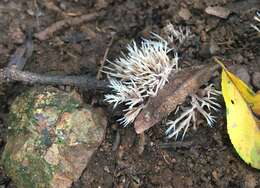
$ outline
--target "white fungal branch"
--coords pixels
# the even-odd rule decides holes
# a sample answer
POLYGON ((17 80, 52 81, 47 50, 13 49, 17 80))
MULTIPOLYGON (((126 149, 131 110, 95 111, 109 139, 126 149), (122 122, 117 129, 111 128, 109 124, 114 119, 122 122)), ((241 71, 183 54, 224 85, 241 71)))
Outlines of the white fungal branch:
POLYGON ((134 108, 132 107, 138 104, 138 103, 142 103, 145 96, 146 95, 142 95, 143 91, 140 91, 136 86, 134 83, 131 85, 125 84, 122 82, 118 81, 114 79, 111 79, 110 82, 110 88, 112 88, 114 93, 115 94, 109 94, 105 96, 105 101, 109 102, 107 103, 112 103, 114 104, 113 108, 115 108, 118 104, 126 102, 126 105, 129 105, 129 108, 134 108))
MULTIPOLYGON (((255 20, 260 23, 260 12, 256 12, 256 16, 255 14, 254 19, 255 20)), ((255 29, 256 31, 260 33, 260 28, 257 26, 253 24, 251 24, 251 27, 255 29)))
POLYGON ((165 32, 167 36, 167 40, 170 42, 176 42, 176 41, 180 44, 182 44, 185 40, 190 39, 193 37, 193 36, 189 28, 187 27, 175 27, 170 23, 164 28, 164 32, 165 32))
POLYGON ((109 94, 105 96, 105 101, 114 105, 114 109, 118 104, 124 103, 128 108, 123 111, 127 112, 122 116, 124 117, 118 120, 125 126, 134 121, 135 118, 143 107, 145 98, 151 96, 156 96, 158 92, 168 81, 168 76, 173 73, 172 70, 178 70, 178 56, 175 52, 175 56, 172 60, 167 54, 172 50, 168 48, 168 43, 160 37, 157 37, 157 40, 143 40, 140 47, 134 42, 130 45, 128 45, 126 54, 122 54, 122 57, 118 58, 114 62, 108 61, 108 66, 105 66, 103 72, 107 74, 110 79, 110 86, 113 90, 113 94, 109 94))
POLYGON ((175 137, 177 140, 179 133, 183 131, 182 135, 182 139, 183 139, 189 127, 190 127, 192 123, 195 128, 196 124, 196 112, 199 112, 205 119, 207 123, 210 127, 212 127, 215 121, 215 116, 211 115, 211 111, 214 110, 214 111, 218 111, 221 106, 217 103, 217 99, 216 97, 221 94, 221 92, 214 89, 213 85, 212 84, 210 85, 204 89, 205 93, 205 95, 201 97, 200 98, 197 94, 191 95, 191 107, 183 112, 181 114, 177 119, 168 121, 165 125, 169 126, 166 132, 167 137, 170 138, 175 137))

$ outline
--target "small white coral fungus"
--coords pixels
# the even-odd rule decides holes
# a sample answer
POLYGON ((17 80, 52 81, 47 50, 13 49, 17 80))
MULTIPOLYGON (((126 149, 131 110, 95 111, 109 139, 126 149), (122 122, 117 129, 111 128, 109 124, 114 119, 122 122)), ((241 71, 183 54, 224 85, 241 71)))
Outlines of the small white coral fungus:
MULTIPOLYGON (((105 66, 103 71, 107 74, 110 81, 110 87, 112 90, 112 94, 105 95, 105 101, 113 105, 114 108, 120 104, 123 104, 127 107, 123 110, 124 114, 122 118, 118 120, 121 124, 125 126, 133 122, 139 113, 143 108, 148 97, 153 97, 157 95, 160 89, 168 82, 168 78, 170 74, 173 74, 179 71, 178 60, 178 54, 175 52, 173 59, 169 55, 170 49, 167 42, 168 40, 170 43, 175 42, 181 45, 186 39, 190 39, 192 36, 188 28, 184 29, 180 28, 176 30, 172 25, 168 25, 166 29, 167 35, 167 41, 166 41, 159 36, 154 34, 156 36, 156 40, 142 40, 139 48, 135 42, 130 45, 128 45, 126 54, 122 54, 122 56, 114 61, 108 61, 109 65, 105 66)), ((203 115, 210 127, 214 123, 215 119, 210 113, 211 109, 216 110, 219 106, 216 102, 215 95, 219 94, 211 85, 205 89, 207 95, 200 97, 194 93, 191 97, 192 99, 190 109, 182 112, 179 117, 172 121, 168 121, 167 124, 169 127, 166 132, 168 138, 174 137, 177 139, 179 133, 183 131, 183 138, 187 130, 192 123, 195 127, 196 121, 196 110, 203 115)))
POLYGON ((157 40, 142 40, 140 48, 134 41, 131 45, 128 45, 126 54, 122 54, 122 57, 118 58, 114 62, 108 61, 110 65, 104 67, 103 72, 107 73, 110 79, 110 86, 113 90, 114 94, 105 95, 105 101, 114 104, 114 107, 121 103, 125 103, 126 107, 124 117, 118 120, 125 126, 133 121, 143 107, 144 103, 146 97, 152 96, 156 96, 159 90, 164 86, 167 81, 168 77, 172 71, 178 69, 178 57, 176 53, 175 56, 172 60, 168 55, 171 49, 169 49, 166 41, 158 37, 157 36, 157 40))

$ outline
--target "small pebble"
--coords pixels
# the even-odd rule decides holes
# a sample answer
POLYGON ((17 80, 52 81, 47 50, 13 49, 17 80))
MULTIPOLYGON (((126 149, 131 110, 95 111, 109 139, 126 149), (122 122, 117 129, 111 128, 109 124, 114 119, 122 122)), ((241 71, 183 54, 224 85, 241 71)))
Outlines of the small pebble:
POLYGON ((237 76, 247 84, 249 84, 250 80, 250 76, 246 68, 242 67, 241 67, 237 69, 235 73, 237 76))
POLYGON ((59 5, 62 10, 66 10, 67 8, 66 4, 62 2, 61 1, 60 5, 59 5))
POLYGON ((210 41, 210 46, 209 51, 210 49, 210 54, 214 55, 218 53, 220 49, 216 42, 212 39, 210 41))
POLYGON ((14 43, 18 44, 22 44, 25 38, 25 34, 23 32, 20 27, 10 27, 9 31, 10 33, 11 39, 12 39, 14 43))
POLYGON ((35 16, 35 14, 33 10, 32 9, 28 9, 27 12, 30 16, 35 16))
POLYGON ((234 54, 232 57, 232 59, 236 62, 240 64, 243 63, 244 59, 242 55, 238 53, 239 54, 234 54))
POLYGON ((257 184, 257 180, 255 178, 252 174, 248 174, 247 176, 246 174, 245 181, 245 186, 243 187, 248 188, 255 188, 257 184))
POLYGON ((205 11, 207 14, 215 16, 221 18, 226 19, 231 13, 232 12, 228 9, 223 7, 217 6, 213 6, 215 7, 207 7, 205 10, 205 11))
POLYGON ((191 18, 191 14, 189 10, 190 9, 182 8, 181 8, 179 12, 178 13, 178 14, 182 19, 186 21, 190 19, 191 18))
POLYGON ((95 6, 96 9, 98 10, 106 8, 108 6, 108 2, 107 4, 106 0, 97 0, 95 6))

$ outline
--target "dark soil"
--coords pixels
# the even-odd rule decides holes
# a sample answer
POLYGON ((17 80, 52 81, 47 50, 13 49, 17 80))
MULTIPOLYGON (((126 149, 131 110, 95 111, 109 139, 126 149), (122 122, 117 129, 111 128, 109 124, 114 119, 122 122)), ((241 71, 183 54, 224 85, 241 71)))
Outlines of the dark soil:
MULTIPOLYGON (((250 27, 256 10, 260 8, 260 0, 141 0, 72 0, 68 1, 62 0, 32 1, 20 0, 1 0, 0 5, 0 68, 6 66, 12 54, 22 42, 29 31, 37 32, 42 30, 51 24, 66 18, 63 13, 85 14, 95 12, 101 15, 94 21, 84 23, 78 26, 69 27, 57 32, 47 40, 41 41, 34 39, 34 54, 27 63, 25 69, 36 73, 65 74, 87 74, 96 75, 106 49, 113 35, 113 43, 109 50, 108 59, 112 60, 120 55, 120 51, 125 49, 126 45, 134 39, 138 41, 143 37, 149 37, 150 32, 160 33, 162 28, 169 22, 175 25, 189 26, 195 35, 196 44, 187 48, 184 56, 180 55, 182 61, 189 65, 200 64, 206 62, 212 62, 212 56, 217 55, 226 60, 235 64, 244 66, 251 77, 256 72, 260 72, 260 41, 259 34, 250 27), (226 20, 205 13, 205 7, 218 5, 227 8, 232 11, 226 20), (60 10, 53 10, 47 6, 47 2, 53 2, 60 10)), ((202 125, 196 130, 190 130, 182 143, 171 140, 166 140, 163 132, 164 127, 157 125, 145 133, 145 150, 140 154, 139 137, 135 133, 133 127, 123 128, 116 124, 115 117, 111 116, 105 139, 79 180, 72 187, 169 187, 260 187, 260 173, 243 162, 234 150, 226 132, 225 113, 223 109, 214 128, 202 125), (115 149, 114 144, 119 140, 119 146, 115 149)), ((0 86, 0 151, 4 148, 7 125, 4 121, 8 112, 10 104, 16 96, 22 93, 28 86, 18 83, 0 86)), ((87 102, 105 108, 110 115, 112 113, 102 101, 102 95, 93 95, 93 93, 82 92, 87 102)), ((5 174, 4 170, 0 167, 0 184, 4 187, 15 187, 12 182, 5 174)))

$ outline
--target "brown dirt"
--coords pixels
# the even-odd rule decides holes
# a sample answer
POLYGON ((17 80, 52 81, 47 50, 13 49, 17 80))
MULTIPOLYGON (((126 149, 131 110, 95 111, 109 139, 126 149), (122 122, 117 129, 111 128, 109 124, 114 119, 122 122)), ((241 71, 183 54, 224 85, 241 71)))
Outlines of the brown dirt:
MULTIPOLYGON (((68 1, 62 0, 53 1, 59 10, 48 8, 44 2, 49 1, 3 0, 0 4, 0 68, 6 66, 11 55, 20 44, 28 31, 38 32, 55 22, 65 18, 64 13, 86 14, 97 11, 100 15, 95 21, 84 23, 78 26, 68 27, 55 33, 49 40, 43 41, 34 40, 34 54, 26 66, 26 70, 41 73, 87 74, 95 75, 113 34, 114 39, 108 54, 110 60, 120 55, 120 51, 124 49, 126 44, 134 39, 138 41, 142 37, 148 37, 150 32, 160 33, 161 28, 170 22, 175 25, 191 26, 192 32, 196 35, 194 44, 187 49, 186 56, 182 59, 188 64, 199 64, 211 59, 214 54, 234 63, 243 65, 251 76, 254 72, 260 72, 259 35, 250 27, 255 11, 260 9, 260 4, 258 0, 239 1, 235 0, 145 0, 141 1, 135 0, 72 0, 68 1), (204 11, 206 7, 215 5, 223 6, 232 11, 227 20, 208 15, 204 11), (214 47, 213 51, 208 50, 214 47)), ((90 162, 80 179, 74 183, 73 188, 82 187, 182 187, 260 187, 260 172, 246 165, 239 157, 234 150, 227 135, 224 111, 219 114, 219 119, 214 128, 203 126, 196 130, 190 130, 183 142, 175 142, 171 140, 166 140, 163 131, 164 127, 156 126, 145 133, 145 148, 142 154, 138 154, 139 149, 138 142, 139 138, 132 127, 122 128, 115 124, 115 118, 111 116, 105 140, 90 162), (112 149, 116 139, 116 135, 120 135, 120 141, 117 150, 112 149)), ((3 151, 7 126, 4 121, 10 105, 15 96, 19 95, 27 87, 20 83, 14 83, 0 88, 0 150, 3 151)), ((95 101, 97 106, 107 107, 101 101, 102 97, 84 93, 87 103, 95 101)), ((6 177, 4 170, 0 169, 0 184, 4 187, 15 187, 10 179, 6 177)))

